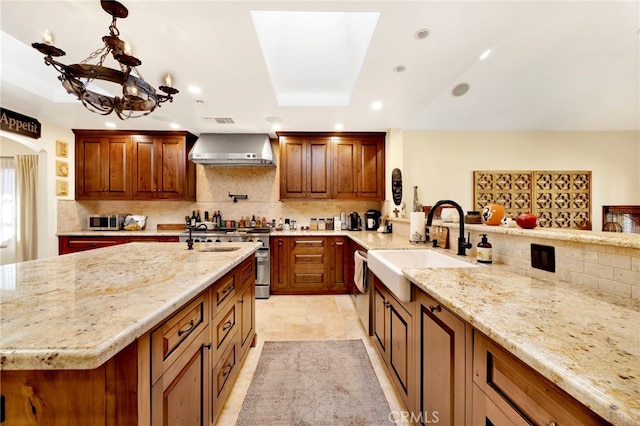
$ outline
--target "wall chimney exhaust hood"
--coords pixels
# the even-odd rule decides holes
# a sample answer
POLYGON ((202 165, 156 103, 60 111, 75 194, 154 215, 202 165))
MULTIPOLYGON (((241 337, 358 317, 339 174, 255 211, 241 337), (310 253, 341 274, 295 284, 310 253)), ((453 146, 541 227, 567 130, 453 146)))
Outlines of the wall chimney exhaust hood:
POLYGON ((199 137, 188 155, 188 159, 197 164, 217 166, 276 166, 276 163, 269 135, 268 134, 228 133, 202 133, 199 137))

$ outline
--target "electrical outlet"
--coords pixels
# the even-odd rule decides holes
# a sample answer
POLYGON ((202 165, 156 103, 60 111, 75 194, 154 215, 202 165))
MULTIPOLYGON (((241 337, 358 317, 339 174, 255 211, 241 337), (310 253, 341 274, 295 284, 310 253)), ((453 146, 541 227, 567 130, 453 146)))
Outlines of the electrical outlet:
POLYGON ((531 244, 531 266, 535 268, 550 272, 555 272, 555 248, 552 246, 548 246, 536 244, 531 244))

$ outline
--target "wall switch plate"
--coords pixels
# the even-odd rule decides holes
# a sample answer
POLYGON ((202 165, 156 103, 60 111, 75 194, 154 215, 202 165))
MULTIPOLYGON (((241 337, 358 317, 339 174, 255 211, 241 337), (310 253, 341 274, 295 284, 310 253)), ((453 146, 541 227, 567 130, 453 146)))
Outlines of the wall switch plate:
POLYGON ((536 244, 531 244, 531 267, 551 272, 555 272, 555 248, 552 246, 548 246, 536 244))

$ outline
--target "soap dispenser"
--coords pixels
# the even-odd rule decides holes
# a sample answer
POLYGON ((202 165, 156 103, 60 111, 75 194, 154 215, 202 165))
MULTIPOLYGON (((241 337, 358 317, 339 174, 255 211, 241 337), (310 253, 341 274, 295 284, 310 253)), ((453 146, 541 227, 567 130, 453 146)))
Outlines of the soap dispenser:
POLYGON ((477 261, 480 263, 484 263, 488 264, 492 263, 492 245, 488 242, 486 234, 481 234, 481 241, 477 245, 477 261))

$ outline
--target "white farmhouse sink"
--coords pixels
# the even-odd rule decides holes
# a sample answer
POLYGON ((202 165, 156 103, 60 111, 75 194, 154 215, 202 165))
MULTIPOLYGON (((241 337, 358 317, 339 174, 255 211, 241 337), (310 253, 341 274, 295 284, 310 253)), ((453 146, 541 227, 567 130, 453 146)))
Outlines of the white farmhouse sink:
POLYGON ((407 302, 411 301, 410 282, 402 273, 402 269, 407 268, 446 268, 477 267, 476 264, 431 250, 370 250, 368 253, 368 267, 386 286, 400 301, 407 302))

